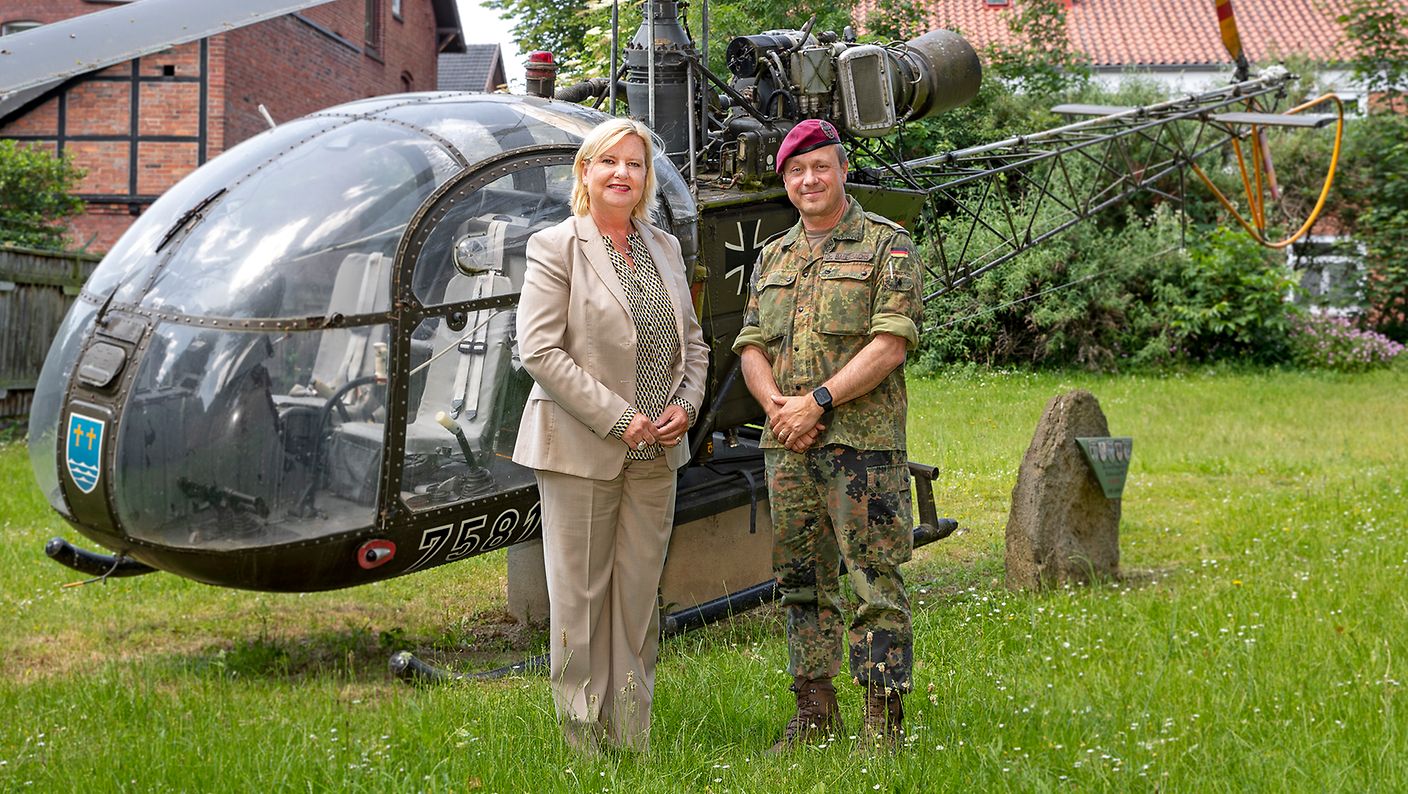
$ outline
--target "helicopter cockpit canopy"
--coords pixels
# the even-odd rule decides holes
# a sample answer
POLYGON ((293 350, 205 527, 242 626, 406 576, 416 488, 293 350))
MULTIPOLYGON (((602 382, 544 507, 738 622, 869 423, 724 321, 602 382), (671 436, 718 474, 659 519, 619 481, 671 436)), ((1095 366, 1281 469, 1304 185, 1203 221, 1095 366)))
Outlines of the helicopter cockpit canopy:
MULTIPOLYGON (((225 551, 310 541, 375 525, 379 516, 430 512, 532 483, 532 474, 508 460, 530 380, 516 359, 513 313, 525 269, 524 248, 529 235, 570 215, 571 157, 584 134, 607 116, 578 105, 517 96, 428 93, 364 99, 279 125, 227 151, 172 188, 137 220, 98 267, 59 332, 35 392, 30 432, 32 465, 51 504, 90 536, 113 548, 225 551)), ((667 160, 658 159, 667 207, 691 216, 683 180, 667 160)))

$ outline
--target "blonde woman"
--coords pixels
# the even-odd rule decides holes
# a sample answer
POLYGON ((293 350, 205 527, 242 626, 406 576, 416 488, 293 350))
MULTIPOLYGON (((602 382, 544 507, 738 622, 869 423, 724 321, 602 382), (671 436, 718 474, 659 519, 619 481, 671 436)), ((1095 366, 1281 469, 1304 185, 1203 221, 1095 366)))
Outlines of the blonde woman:
POLYGON ((534 235, 527 244, 528 264, 516 321, 522 364, 535 380, 521 423, 513 460, 535 470, 541 496, 544 554, 550 603, 551 689, 568 744, 592 752, 605 744, 644 752, 648 745, 658 639, 657 591, 672 527, 677 469, 688 462, 686 433, 702 402, 708 350, 692 306, 679 240, 649 222, 656 204, 655 137, 645 125, 628 119, 612 119, 596 127, 584 140, 574 160, 573 217, 534 235))

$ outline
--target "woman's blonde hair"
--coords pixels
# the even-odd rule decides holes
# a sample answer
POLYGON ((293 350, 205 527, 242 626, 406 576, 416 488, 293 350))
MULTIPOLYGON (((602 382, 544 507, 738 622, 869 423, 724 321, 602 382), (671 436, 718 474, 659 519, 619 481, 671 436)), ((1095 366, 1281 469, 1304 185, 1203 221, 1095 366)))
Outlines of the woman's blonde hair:
POLYGON ((658 185, 654 163, 654 154, 660 142, 656 135, 643 123, 625 117, 619 117, 602 122, 585 137, 575 157, 573 165, 573 184, 571 196, 571 208, 574 215, 583 216, 588 215, 590 201, 583 178, 586 167, 592 160, 611 148, 627 135, 635 134, 642 140, 644 147, 645 175, 642 198, 632 210, 632 218, 649 222, 656 212, 658 202, 657 191, 658 185))

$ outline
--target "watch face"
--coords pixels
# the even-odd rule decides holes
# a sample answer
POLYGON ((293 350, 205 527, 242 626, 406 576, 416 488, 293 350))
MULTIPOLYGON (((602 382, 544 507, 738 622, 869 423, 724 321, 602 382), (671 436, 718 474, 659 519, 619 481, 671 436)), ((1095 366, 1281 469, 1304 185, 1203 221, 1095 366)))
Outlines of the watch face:
POLYGON ((831 409, 832 397, 829 391, 826 387, 819 387, 813 391, 812 395, 815 401, 824 409, 831 409))

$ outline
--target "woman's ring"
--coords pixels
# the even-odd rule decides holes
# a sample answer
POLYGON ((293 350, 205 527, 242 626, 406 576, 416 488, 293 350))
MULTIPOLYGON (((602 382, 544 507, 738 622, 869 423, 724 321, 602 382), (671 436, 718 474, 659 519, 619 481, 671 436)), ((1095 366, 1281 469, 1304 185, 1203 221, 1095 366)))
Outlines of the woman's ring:
POLYGON ((643 451, 647 446, 646 442, 642 440, 636 444, 635 449, 638 451, 643 451))

